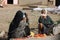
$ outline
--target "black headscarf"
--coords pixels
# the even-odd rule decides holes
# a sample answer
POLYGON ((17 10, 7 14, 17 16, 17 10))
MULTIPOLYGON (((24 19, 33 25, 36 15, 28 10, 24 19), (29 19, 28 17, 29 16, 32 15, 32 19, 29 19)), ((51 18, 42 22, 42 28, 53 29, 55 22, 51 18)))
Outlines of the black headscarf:
MULTIPOLYGON (((27 14, 22 12, 22 11, 19 10, 19 12, 18 10, 14 17, 9 27, 8 34, 8 40, 11 38, 13 38, 12 34, 13 35, 14 34, 14 30, 19 27, 20 22, 23 20, 23 16, 25 15, 26 19, 26 23, 28 23, 29 25, 27 14)), ((26 28, 24 30, 26 34, 26 36, 30 35, 30 29, 28 25, 24 27, 26 28)))
POLYGON ((22 10, 21 12, 20 10, 16 12, 15 16, 12 21, 9 27, 9 32, 10 32, 17 28, 21 20, 23 20, 23 15, 22 10))

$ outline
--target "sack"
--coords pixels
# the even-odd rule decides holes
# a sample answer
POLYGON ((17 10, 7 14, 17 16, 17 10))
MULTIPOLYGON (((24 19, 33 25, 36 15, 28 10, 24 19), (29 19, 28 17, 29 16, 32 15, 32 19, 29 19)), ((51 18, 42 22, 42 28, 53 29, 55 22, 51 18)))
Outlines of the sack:
POLYGON ((57 26, 53 28, 53 34, 55 35, 60 33, 60 24, 58 25, 57 26))

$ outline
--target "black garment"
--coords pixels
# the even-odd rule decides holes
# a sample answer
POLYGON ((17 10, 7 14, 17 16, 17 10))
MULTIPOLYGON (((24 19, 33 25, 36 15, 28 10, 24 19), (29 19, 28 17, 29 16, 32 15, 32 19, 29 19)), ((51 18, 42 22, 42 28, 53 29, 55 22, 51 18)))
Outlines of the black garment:
POLYGON ((30 28, 29 28, 29 25, 25 25, 25 24, 23 24, 24 22, 23 23, 21 22, 23 20, 23 12, 19 10, 19 11, 18 10, 14 18, 12 21, 9 27, 9 30, 8 30, 8 40, 11 38, 25 37, 24 36, 27 36, 30 35, 30 28), (22 36, 20 36, 21 34, 22 36), (22 25, 21 25, 22 24, 22 25), (27 26, 28 26, 28 27, 27 26), (23 28, 24 27, 24 28, 23 28), (27 30, 28 30, 28 31, 27 30), (26 35, 25 35, 26 34, 26 35))
POLYGON ((38 21, 38 22, 43 24, 43 28, 41 30, 39 24, 38 26, 38 33, 40 33, 44 34, 44 33, 46 34, 53 33, 49 31, 53 31, 53 28, 54 24, 53 26, 54 23, 50 17, 48 15, 45 20, 41 15, 38 21))

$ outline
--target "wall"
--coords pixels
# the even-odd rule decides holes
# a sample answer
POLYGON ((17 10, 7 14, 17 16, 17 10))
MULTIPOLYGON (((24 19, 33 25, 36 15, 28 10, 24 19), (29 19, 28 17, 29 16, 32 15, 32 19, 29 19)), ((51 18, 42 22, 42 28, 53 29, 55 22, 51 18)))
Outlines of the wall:
MULTIPOLYGON (((17 5, 18 4, 18 0, 13 0, 13 4, 17 5)), ((8 4, 7 1, 8 0, 4 0, 6 6, 8 4)))
MULTIPOLYGON (((34 1, 30 0, 24 0, 26 1, 22 0, 19 0, 19 5, 21 5, 32 4, 42 2, 42 5, 49 5, 48 2, 48 0, 32 0, 34 1)), ((54 4, 50 4, 54 6, 55 4, 55 0, 49 0, 54 2, 52 3, 54 4)))
POLYGON ((21 5, 32 4, 37 3, 43 1, 41 0, 32 0, 34 1, 30 0, 19 0, 19 5, 21 5))
POLYGON ((13 4, 18 5, 18 0, 13 0, 13 4))
POLYGON ((7 5, 7 0, 3 0, 5 1, 5 5, 7 5))
MULTIPOLYGON (((39 3, 39 5, 41 1, 42 3, 41 4, 45 5, 49 5, 48 2, 48 0, 32 0, 34 1, 30 0, 13 0, 14 2, 13 3, 17 5, 17 4, 22 5, 30 4, 39 3)), ((53 1, 53 5, 55 5, 55 0, 50 0, 53 1)), ((5 5, 7 5, 7 0, 3 0, 5 1, 5 5)))

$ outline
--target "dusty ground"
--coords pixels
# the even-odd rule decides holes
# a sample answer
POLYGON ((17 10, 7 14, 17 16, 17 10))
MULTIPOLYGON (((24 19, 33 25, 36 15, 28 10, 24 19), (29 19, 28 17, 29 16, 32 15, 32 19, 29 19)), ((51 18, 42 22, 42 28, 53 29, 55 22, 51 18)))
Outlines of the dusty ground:
MULTIPOLYGON (((4 6, 4 8, 0 8, 0 30, 3 30, 8 31, 9 25, 12 20, 14 16, 17 11, 22 9, 24 7, 20 6, 8 5, 9 6, 4 6)), ((38 19, 40 15, 40 12, 36 11, 31 12, 31 10, 25 10, 23 11, 27 11, 26 12, 28 15, 29 20, 30 24, 31 25, 29 26, 34 28, 38 26, 38 19)), ((60 15, 54 14, 52 14, 48 13, 48 15, 53 19, 51 20, 56 21, 60 19, 60 15)))
MULTIPOLYGON (((4 6, 4 8, 0 8, 0 31, 3 30, 8 31, 8 30, 10 23, 14 17, 14 16, 17 11, 22 9, 24 7, 20 6, 8 5, 9 6, 4 6)), ((26 12, 28 15, 29 20, 30 24, 30 28, 37 28, 38 24, 38 19, 40 15, 40 12, 36 11, 31 12, 31 10, 25 10, 23 11, 27 11, 26 12)), ((50 38, 46 37, 47 38, 37 38, 39 39, 35 38, 29 38, 29 40, 37 40, 35 39, 39 40, 43 39, 41 40, 47 40, 45 39, 49 40, 53 40, 54 37, 54 40, 58 40, 56 39, 60 38, 60 35, 59 37, 55 36, 57 37, 53 36, 48 37, 50 38)), ((48 13, 48 14, 52 19, 54 22, 55 22, 60 19, 60 15, 56 14, 52 14, 48 13)), ((36 33, 38 31, 33 31, 36 33)))

